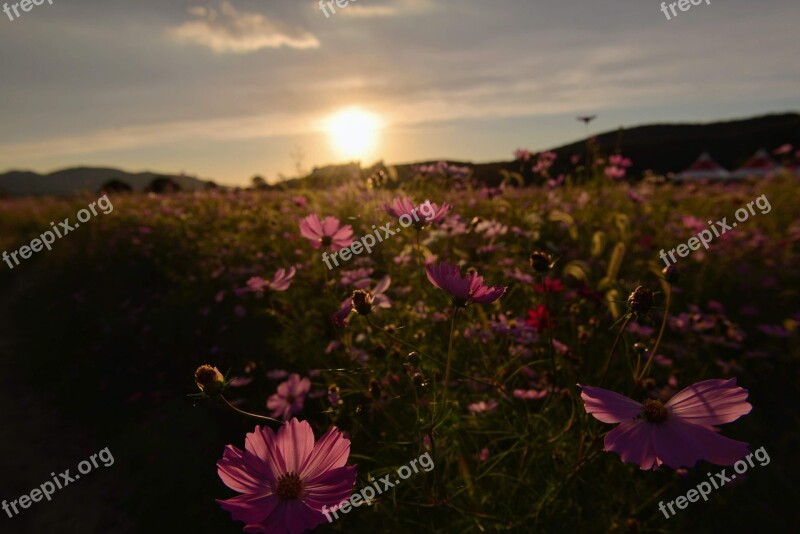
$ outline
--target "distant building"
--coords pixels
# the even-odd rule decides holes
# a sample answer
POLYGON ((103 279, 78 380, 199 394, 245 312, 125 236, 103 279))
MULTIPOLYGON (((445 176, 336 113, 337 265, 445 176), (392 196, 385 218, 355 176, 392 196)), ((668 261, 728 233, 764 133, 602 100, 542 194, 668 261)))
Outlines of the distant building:
POLYGON ((741 179, 754 177, 757 178, 764 178, 774 174, 783 168, 776 162, 765 149, 760 149, 738 169, 732 173, 731 178, 736 179, 741 179))
POLYGON ((731 173, 715 162, 707 152, 703 152, 695 162, 682 172, 675 176, 675 181, 710 180, 725 180, 730 178, 731 173))

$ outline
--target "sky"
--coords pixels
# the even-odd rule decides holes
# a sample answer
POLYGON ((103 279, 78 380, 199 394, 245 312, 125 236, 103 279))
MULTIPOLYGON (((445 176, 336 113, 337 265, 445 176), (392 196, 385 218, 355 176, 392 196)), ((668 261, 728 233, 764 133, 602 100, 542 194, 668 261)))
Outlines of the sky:
POLYGON ((666 18, 657 0, 358 0, 321 11, 318 0, 49 0, 11 20, 0 11, 0 170, 52 171, 69 166, 112 166, 131 171, 183 172, 229 185, 244 185, 257 173, 271 182, 327 164, 349 161, 399 163, 441 159, 476 161, 509 160, 517 147, 540 151, 585 137, 585 127, 574 118, 581 114, 597 114, 589 133, 649 123, 704 122, 800 110, 800 41, 795 30, 800 20, 798 0, 710 0, 666 18))

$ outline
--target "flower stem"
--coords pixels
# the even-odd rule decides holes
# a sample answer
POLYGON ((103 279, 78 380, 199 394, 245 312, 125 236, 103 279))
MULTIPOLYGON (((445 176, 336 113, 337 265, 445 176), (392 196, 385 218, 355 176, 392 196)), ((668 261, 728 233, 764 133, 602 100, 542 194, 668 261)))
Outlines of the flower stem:
MULTIPOLYGON (((425 353, 415 347, 392 334, 379 325, 375 324, 368 316, 365 317, 369 325, 378 330, 391 339, 413 350, 422 357, 431 361, 439 365, 446 365, 444 362, 425 353)), ((486 381, 475 378, 468 374, 453 368, 452 371, 456 374, 468 380, 498 389, 501 393, 506 393, 506 390, 504 386, 496 381, 486 381)))
POLYGON ((658 349, 664 333, 668 318, 671 301, 671 285, 667 283, 665 286, 666 300, 664 313, 659 334, 648 359, 640 375, 635 378, 635 383, 637 384, 644 379, 647 374, 648 373, 657 350, 658 349))
POLYGON ((375 328, 394 341, 403 345, 413 350, 422 356, 426 356, 425 354, 414 346, 409 343, 402 340, 380 326, 372 322, 369 316, 365 316, 366 319, 369 325, 375 328))
POLYGON ((455 306, 454 310, 451 325, 448 350, 446 362, 443 396, 442 404, 446 405, 449 381, 450 372, 454 340, 455 324, 456 318, 459 308, 455 306))
POLYGON ((270 421, 281 424, 283 424, 282 422, 270 417, 265 416, 244 411, 238 408, 229 402, 223 395, 218 396, 232 409, 240 414, 260 419, 270 421))
POLYGON ((629 313, 626 318, 616 337, 616 338, 610 350, 608 358, 605 367, 597 387, 601 386, 605 379, 611 363, 616 348, 623 333, 627 327, 633 316, 633 315, 629 313))
POLYGON ((541 410, 543 412, 554 395, 556 387, 556 378, 557 368, 555 354, 555 350, 553 342, 553 324, 551 324, 551 317, 549 307, 549 302, 547 286, 545 280, 545 275, 540 275, 540 283, 542 284, 544 295, 544 302, 545 310, 543 323, 548 333, 548 348, 551 364, 550 392, 542 406, 541 410))
POLYGON ((545 276, 541 275, 541 282, 544 291, 545 311, 545 320, 544 322, 548 332, 549 346, 549 351, 551 362, 552 371, 551 388, 551 394, 555 392, 557 367, 556 363, 555 350, 553 342, 553 325, 551 323, 551 314, 550 316, 548 289, 545 280, 545 276))

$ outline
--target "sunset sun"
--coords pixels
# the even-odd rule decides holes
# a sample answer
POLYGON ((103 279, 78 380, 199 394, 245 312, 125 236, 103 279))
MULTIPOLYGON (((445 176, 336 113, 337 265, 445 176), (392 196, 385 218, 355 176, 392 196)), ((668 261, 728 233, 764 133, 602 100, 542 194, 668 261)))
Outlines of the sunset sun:
POLYGON ((337 112, 328 118, 325 123, 325 127, 333 147, 340 156, 351 158, 363 158, 369 156, 376 144, 378 135, 381 125, 381 121, 377 115, 355 107, 345 109, 337 112))

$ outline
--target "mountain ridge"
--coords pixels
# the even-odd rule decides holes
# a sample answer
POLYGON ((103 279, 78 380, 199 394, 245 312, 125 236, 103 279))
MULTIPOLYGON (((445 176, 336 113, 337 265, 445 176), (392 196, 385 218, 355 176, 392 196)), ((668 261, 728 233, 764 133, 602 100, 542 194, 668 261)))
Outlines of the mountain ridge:
MULTIPOLYGON (((592 136, 602 154, 620 153, 633 161, 628 176, 639 176, 647 170, 660 174, 677 173, 688 167, 703 152, 709 152, 718 163, 729 170, 737 168, 761 147, 770 150, 787 143, 800 147, 800 112, 786 112, 703 123, 664 123, 648 124, 606 131, 592 136)), ((108 181, 119 180, 128 184, 136 191, 142 191, 156 178, 165 177, 174 181, 184 190, 195 191, 215 186, 214 182, 182 174, 158 173, 150 171, 130 172, 110 167, 93 167, 84 166, 62 169, 46 174, 23 170, 12 170, 0 175, 0 192, 12 196, 31 196, 44 195, 63 196, 85 191, 95 192, 108 181)), ((439 160, 391 165, 378 164, 364 168, 354 162, 317 167, 307 176, 289 179, 269 187, 296 187, 302 185, 317 187, 335 185, 357 174, 370 173, 380 168, 393 167, 402 179, 412 175, 416 166, 434 164, 439 160)), ((502 171, 519 172, 521 163, 514 160, 477 163, 467 161, 445 160, 450 164, 470 167, 476 180, 495 186, 500 180, 502 171)), ((585 154, 587 138, 547 150, 558 155, 550 171, 555 176, 572 168, 570 156, 585 154)))

